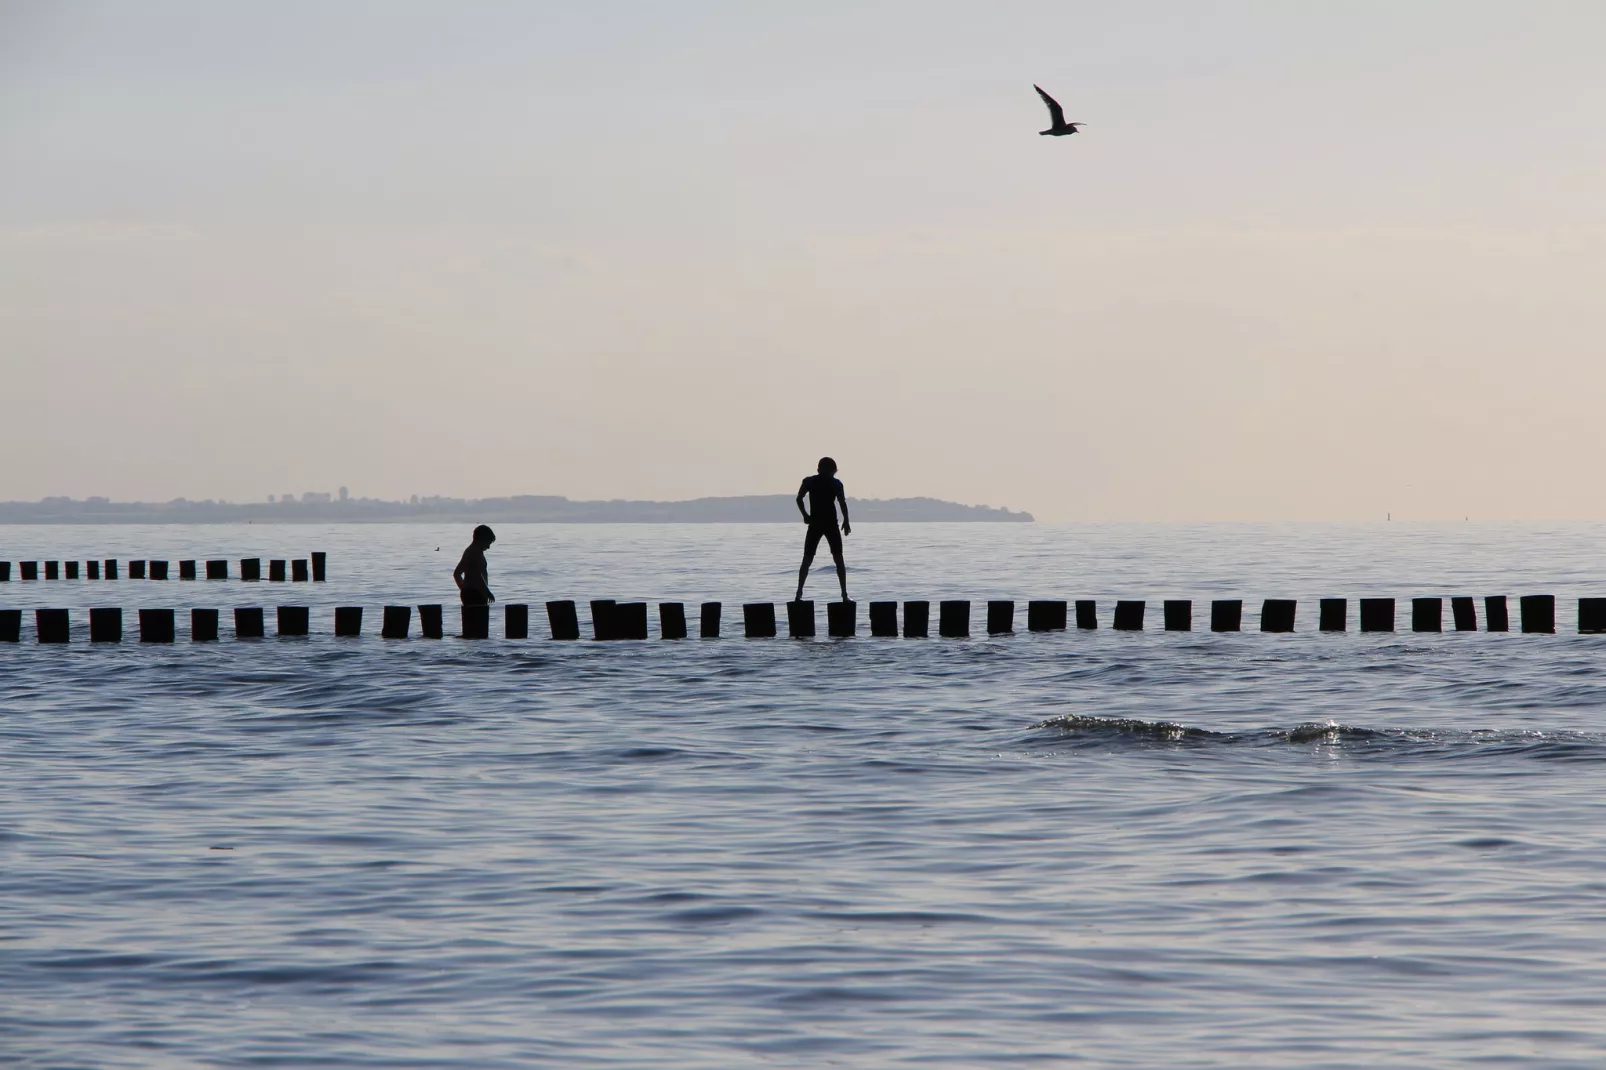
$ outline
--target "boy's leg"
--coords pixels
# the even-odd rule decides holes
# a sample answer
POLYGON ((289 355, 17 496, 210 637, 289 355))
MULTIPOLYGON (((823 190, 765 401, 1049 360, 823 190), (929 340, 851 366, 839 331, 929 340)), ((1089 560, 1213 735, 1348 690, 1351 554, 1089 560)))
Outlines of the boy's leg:
POLYGON ((848 601, 845 560, 844 561, 842 538, 839 530, 834 526, 825 533, 827 538, 837 573, 844 603, 848 601))
POLYGON ((815 528, 811 526, 806 536, 804 554, 799 573, 796 601, 801 601, 804 587, 812 561, 815 555, 821 533, 815 528))

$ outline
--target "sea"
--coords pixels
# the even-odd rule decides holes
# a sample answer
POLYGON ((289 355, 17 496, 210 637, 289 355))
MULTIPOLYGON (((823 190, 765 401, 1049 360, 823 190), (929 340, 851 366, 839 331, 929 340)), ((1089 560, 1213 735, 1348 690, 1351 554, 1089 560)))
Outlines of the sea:
POLYGON ((469 538, 468 525, 0 526, 0 559, 123 561, 125 578, 0 584, 0 608, 69 607, 71 643, 40 646, 25 611, 22 643, 0 643, 0 1064, 28 1067, 1603 1067, 1606 1048, 1606 635, 1577 634, 1576 599, 1606 595, 1606 525, 1382 522, 1296 525, 860 524, 846 542, 860 635, 826 638, 824 603, 838 597, 828 555, 815 562, 818 639, 742 639, 738 604, 792 597, 803 525, 498 525, 489 578, 500 603, 531 604, 531 638, 458 639, 452 568, 469 538), (596 600, 685 601, 726 603, 724 638, 645 641, 551 641, 543 602, 596 600), (870 638, 867 602, 973 599, 970 638, 870 638), (1411 597, 1477 597, 1478 632, 1410 632, 1411 597), (379 606, 446 603, 446 639, 381 640, 379 606), (239 558, 299 558, 328 553, 326 583, 240 583, 239 558), (1028 633, 1026 600, 1096 599, 1099 629, 1028 633), (1518 632, 1517 595, 1556 595, 1556 634, 1518 632), (179 609, 176 644, 138 643, 137 608, 179 609), (1360 597, 1399 599, 1396 633, 1356 631, 1360 597), (87 608, 125 607, 123 643, 88 643, 87 608), (272 606, 310 605, 313 635, 274 638, 272 606), (1210 599, 1244 599, 1243 632, 1204 631, 1210 599), (1293 634, 1257 630, 1265 598, 1299 600, 1293 634), (230 581, 178 581, 177 560, 229 558, 230 581), (268 639, 235 640, 230 609, 268 606, 268 639), (189 642, 189 607, 223 609, 221 642, 189 642), (1016 599, 1015 633, 987 636, 982 601, 1016 599), (1317 631, 1316 599, 1350 598, 1348 632, 1317 631), (1193 598, 1195 631, 1162 631, 1160 601, 1193 598), (1483 631, 1483 596, 1511 596, 1513 631, 1483 631), (1110 629, 1115 599, 1146 600, 1145 631, 1110 629), (365 606, 362 637, 332 635, 334 606, 365 606), (168 582, 126 579, 129 559, 170 559, 168 582))

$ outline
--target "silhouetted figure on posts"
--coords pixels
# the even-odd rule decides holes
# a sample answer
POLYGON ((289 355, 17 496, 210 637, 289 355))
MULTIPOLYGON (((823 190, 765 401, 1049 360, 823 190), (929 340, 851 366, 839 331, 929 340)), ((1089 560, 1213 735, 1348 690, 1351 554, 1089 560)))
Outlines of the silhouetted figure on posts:
POLYGON ((844 602, 849 601, 843 552, 842 536, 852 534, 843 484, 835 476, 837 465, 831 457, 823 457, 818 463, 817 474, 803 480, 796 498, 797 505, 808 528, 805 540, 804 556, 800 570, 796 600, 801 602, 804 586, 821 537, 827 540, 836 568, 844 602), (841 528, 837 526, 836 505, 841 502, 841 528), (809 503, 805 509, 805 497, 809 503))
POLYGON ((490 527, 482 524, 474 529, 472 542, 464 552, 452 576, 459 587, 462 604, 466 606, 484 605, 496 601, 488 586, 488 567, 484 552, 495 542, 496 536, 490 527))

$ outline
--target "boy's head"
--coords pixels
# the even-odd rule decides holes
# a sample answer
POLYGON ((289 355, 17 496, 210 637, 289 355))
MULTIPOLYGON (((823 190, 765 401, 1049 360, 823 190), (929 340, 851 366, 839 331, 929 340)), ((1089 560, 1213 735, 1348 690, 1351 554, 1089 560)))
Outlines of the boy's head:
POLYGON ((822 475, 829 476, 834 476, 837 470, 837 464, 832 458, 827 456, 820 459, 817 466, 817 472, 822 475))
POLYGON ((483 548, 489 547, 497 539, 491 528, 487 525, 481 524, 474 529, 473 534, 473 542, 483 548))

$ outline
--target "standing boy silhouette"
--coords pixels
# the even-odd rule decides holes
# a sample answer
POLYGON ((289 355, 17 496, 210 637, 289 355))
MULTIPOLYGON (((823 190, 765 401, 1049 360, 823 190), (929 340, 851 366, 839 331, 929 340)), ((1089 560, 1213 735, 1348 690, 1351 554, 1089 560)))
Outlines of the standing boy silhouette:
POLYGON ((827 540, 836 568, 844 603, 849 601, 843 552, 842 536, 852 534, 843 484, 835 476, 837 465, 831 457, 822 457, 818 463, 817 474, 803 479, 796 498, 797 505, 808 528, 805 540, 804 554, 800 570, 796 600, 801 601, 806 580, 821 537, 827 540), (841 502, 841 529, 837 527, 836 505, 841 502), (809 504, 805 510, 804 502, 806 496, 809 504))
POLYGON ((495 600, 488 586, 488 567, 484 553, 495 541, 496 537, 490 526, 481 524, 474 529, 471 544, 464 552, 460 561, 453 573, 453 577, 460 590, 462 604, 466 606, 486 605, 495 600))

